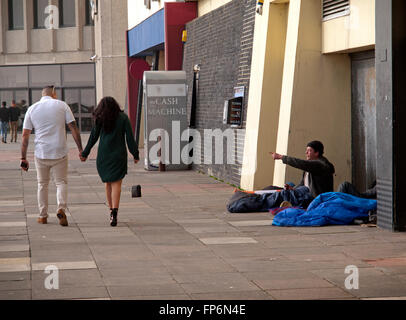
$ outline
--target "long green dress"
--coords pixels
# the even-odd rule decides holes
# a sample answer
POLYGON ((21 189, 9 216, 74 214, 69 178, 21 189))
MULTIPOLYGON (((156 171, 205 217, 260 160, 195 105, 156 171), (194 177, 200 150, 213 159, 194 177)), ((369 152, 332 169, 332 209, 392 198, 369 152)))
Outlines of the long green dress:
POLYGON ((130 152, 136 160, 139 160, 139 152, 135 143, 131 125, 128 117, 124 112, 120 112, 115 123, 115 127, 112 132, 106 134, 101 125, 96 124, 96 125, 92 130, 86 147, 82 154, 83 157, 87 158, 92 148, 100 137, 100 139, 96 163, 98 172, 101 179, 104 183, 118 181, 124 178, 127 173, 127 153, 126 142, 130 152))

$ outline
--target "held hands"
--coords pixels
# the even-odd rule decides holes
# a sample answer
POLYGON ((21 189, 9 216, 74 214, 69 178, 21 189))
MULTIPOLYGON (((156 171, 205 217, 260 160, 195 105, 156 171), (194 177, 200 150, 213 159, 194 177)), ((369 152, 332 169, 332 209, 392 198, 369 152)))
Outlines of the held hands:
POLYGON ((82 162, 85 162, 87 159, 87 157, 83 157, 82 155, 82 151, 79 152, 79 157, 82 162))

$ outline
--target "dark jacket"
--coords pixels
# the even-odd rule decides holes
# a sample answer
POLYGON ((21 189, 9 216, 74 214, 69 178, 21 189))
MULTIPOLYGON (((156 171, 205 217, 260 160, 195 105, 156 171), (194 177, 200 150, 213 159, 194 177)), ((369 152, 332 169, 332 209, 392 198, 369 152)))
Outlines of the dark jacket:
POLYGON ((298 186, 304 186, 304 176, 305 172, 309 172, 309 179, 310 191, 313 197, 316 197, 320 194, 327 192, 333 192, 334 184, 333 185, 335 169, 333 165, 328 160, 328 159, 322 156, 317 160, 304 160, 292 157, 287 156, 283 156, 282 161, 288 165, 304 171, 302 179, 298 186))
POLYGON ((10 107, 9 110, 10 117, 10 121, 13 122, 18 121, 19 118, 21 113, 20 109, 17 107, 10 107))
POLYGON ((10 117, 9 113, 9 109, 8 109, 4 107, 0 107, 0 121, 5 122, 9 122, 10 117))

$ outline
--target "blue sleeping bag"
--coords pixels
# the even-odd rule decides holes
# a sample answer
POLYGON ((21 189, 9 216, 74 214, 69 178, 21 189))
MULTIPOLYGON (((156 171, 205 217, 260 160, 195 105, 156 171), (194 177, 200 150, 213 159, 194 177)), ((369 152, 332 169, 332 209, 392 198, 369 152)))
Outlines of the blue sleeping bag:
POLYGON ((328 192, 320 195, 311 202, 307 210, 296 208, 288 208, 280 212, 274 217, 272 225, 275 226, 313 226, 336 225, 348 225, 355 219, 367 217, 369 211, 377 208, 377 200, 360 198, 347 194, 335 192, 328 192))

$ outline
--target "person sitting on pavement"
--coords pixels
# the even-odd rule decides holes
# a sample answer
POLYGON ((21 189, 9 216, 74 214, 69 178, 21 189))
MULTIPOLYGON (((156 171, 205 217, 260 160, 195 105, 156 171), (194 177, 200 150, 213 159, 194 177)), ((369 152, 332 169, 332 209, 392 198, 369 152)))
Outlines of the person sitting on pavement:
MULTIPOLYGON (((325 157, 323 156, 324 152, 324 145, 319 141, 312 141, 307 144, 306 153, 306 160, 296 158, 279 154, 275 152, 271 152, 273 160, 282 160, 283 163, 295 168, 303 170, 303 177, 301 181, 295 188, 302 186, 308 187, 312 196, 315 198, 322 193, 333 192, 334 175, 335 171, 334 165, 325 157)), ((292 189, 291 185, 285 184, 285 189, 292 189)))
POLYGON ((371 199, 377 199, 376 182, 375 180, 372 184, 371 187, 364 192, 359 192, 355 186, 352 183, 345 181, 338 187, 338 192, 344 193, 356 196, 357 197, 371 199))

